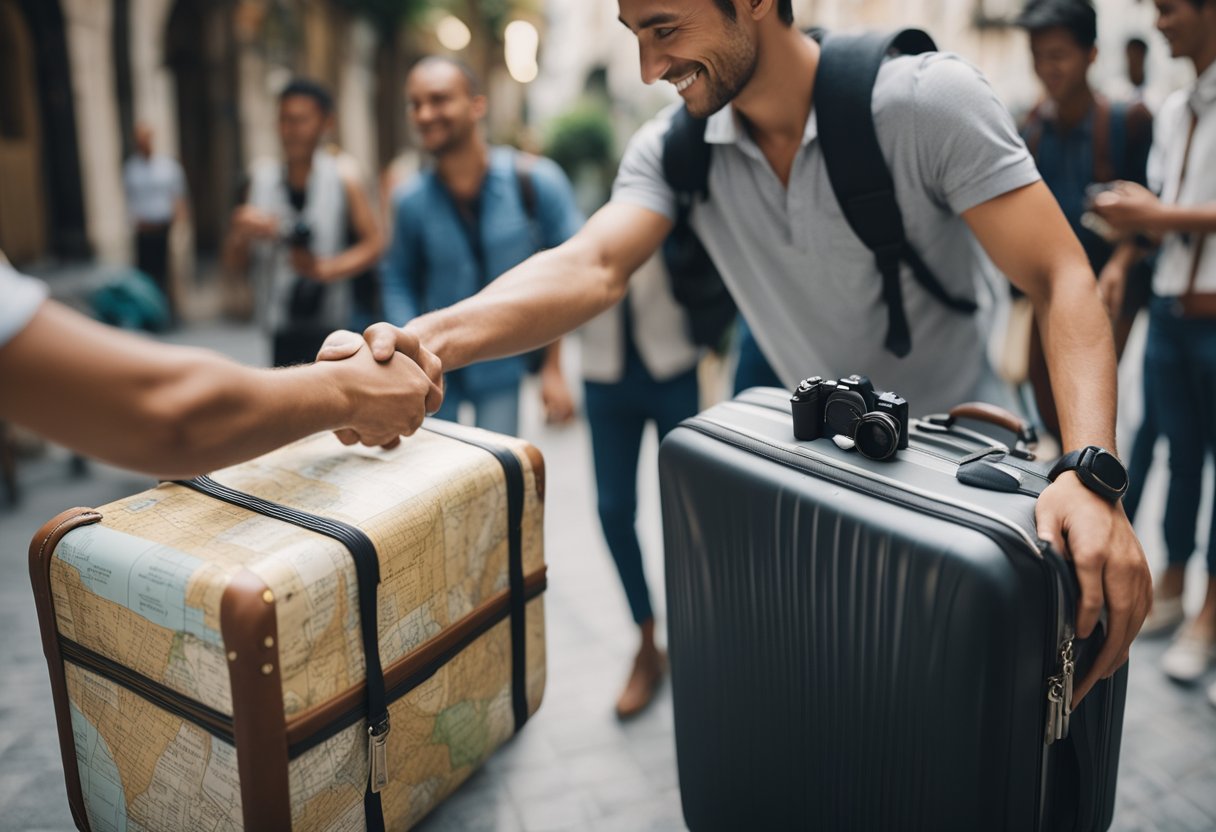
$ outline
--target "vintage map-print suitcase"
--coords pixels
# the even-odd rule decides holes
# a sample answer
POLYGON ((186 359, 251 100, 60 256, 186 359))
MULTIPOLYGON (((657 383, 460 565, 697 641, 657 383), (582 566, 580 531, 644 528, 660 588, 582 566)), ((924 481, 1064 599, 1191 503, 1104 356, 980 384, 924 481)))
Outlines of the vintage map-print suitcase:
POLYGON ((98 509, 73 509, 50 521, 31 543, 31 574, 51 677, 70 805, 81 830, 327 830, 406 829, 417 822, 517 731, 540 704, 545 677, 542 520, 543 466, 539 452, 522 441, 431 420, 393 452, 346 447, 324 434, 189 483, 167 484, 98 509))

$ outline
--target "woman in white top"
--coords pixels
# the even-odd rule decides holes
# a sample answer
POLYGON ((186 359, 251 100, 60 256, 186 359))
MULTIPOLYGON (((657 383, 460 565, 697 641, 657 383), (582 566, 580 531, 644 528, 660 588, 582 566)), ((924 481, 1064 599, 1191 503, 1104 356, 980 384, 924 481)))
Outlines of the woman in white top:
MULTIPOLYGON (((1170 0, 1158 3, 1158 27, 1169 41, 1173 56, 1192 60, 1198 76, 1195 84, 1174 94, 1163 106, 1157 124, 1149 173, 1162 196, 1129 184, 1099 199, 1094 209, 1118 230, 1161 242, 1162 251, 1156 274, 1145 365, 1146 399, 1170 444, 1170 484, 1164 526, 1169 566, 1156 583, 1154 605, 1141 633, 1169 632, 1185 621, 1182 602, 1186 563, 1196 547, 1196 529, 1205 460, 1216 454, 1216 240, 1216 88, 1216 0, 1170 0)), ((1180 632, 1162 660, 1168 676, 1183 682, 1197 682, 1216 661, 1216 538, 1213 534, 1207 544, 1208 586, 1204 607, 1180 632)), ((1118 301, 1134 247, 1125 245, 1116 256, 1122 266, 1104 271, 1102 289, 1112 309, 1118 301)), ((1209 688, 1209 698, 1216 706, 1216 687, 1209 688)))

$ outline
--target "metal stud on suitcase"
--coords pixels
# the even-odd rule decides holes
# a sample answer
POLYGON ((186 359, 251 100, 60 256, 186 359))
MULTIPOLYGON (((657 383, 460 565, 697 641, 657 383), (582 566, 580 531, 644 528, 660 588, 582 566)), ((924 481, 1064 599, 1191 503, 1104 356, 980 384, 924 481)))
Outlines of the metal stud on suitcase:
MULTIPOLYGON (((1047 483, 1043 467, 947 418, 914 422, 909 448, 887 462, 872 462, 827 440, 794 441, 788 391, 758 388, 686 422, 667 436, 660 453, 670 644, 679 776, 685 819, 693 831, 751 829, 1104 830, 1112 819, 1127 670, 1096 686, 1076 712, 1067 713, 1072 683, 1099 648, 1100 636, 1081 643, 1072 636, 1076 586, 1067 564, 1034 536, 1034 503, 1047 483)), ((971 408, 967 414, 990 419, 992 409, 971 408)))

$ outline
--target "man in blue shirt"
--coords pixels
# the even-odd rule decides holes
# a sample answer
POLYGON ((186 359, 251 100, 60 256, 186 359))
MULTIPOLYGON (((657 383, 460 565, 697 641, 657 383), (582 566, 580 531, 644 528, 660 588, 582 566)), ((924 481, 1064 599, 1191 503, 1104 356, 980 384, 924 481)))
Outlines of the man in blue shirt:
MULTIPOLYGON (((428 311, 447 307, 480 291, 485 285, 539 251, 561 245, 580 228, 584 220, 575 205, 571 185, 555 162, 488 144, 482 124, 487 104, 476 76, 463 64, 444 57, 427 57, 413 67, 406 84, 410 114, 424 149, 435 158, 433 168, 423 170, 395 193, 391 243, 381 274, 383 302, 388 319, 402 324, 428 311)), ((437 416, 455 421, 462 401, 474 405, 477 426, 512 436, 518 432, 519 384, 527 369, 527 356, 516 356, 470 366, 445 375, 445 403, 437 416)), ((563 421, 572 414, 572 405, 558 369, 558 345, 547 349, 542 370, 542 391, 550 420, 563 421)))

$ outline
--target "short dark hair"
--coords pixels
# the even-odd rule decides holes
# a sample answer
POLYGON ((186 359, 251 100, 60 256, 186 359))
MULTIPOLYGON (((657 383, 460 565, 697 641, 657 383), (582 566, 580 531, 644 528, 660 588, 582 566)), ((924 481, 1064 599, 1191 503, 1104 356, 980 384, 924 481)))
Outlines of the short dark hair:
MULTIPOLYGON (((794 17, 793 13, 792 0, 778 0, 777 4, 779 20, 788 26, 792 26, 794 17)), ((732 0, 714 0, 720 9, 729 19, 733 21, 737 19, 735 7, 732 0)))
POLYGON ((419 67, 429 64, 438 64, 450 66, 458 70, 465 80, 470 97, 475 97, 483 94, 483 85, 480 78, 470 65, 454 57, 443 55, 429 55, 421 58, 412 65, 407 76, 419 67))
POLYGON ((1146 41, 1139 37, 1133 37, 1128 39, 1125 46, 1126 49, 1130 49, 1135 48, 1147 53, 1148 49, 1148 45, 1146 41))
POLYGON ((298 77, 292 79, 282 90, 279 95, 280 104, 290 97, 300 96, 310 98, 317 104, 323 115, 328 116, 333 112, 334 104, 332 95, 326 87, 311 79, 298 77))
POLYGON ((1097 26, 1096 13, 1091 0, 1030 0, 1025 7, 1017 20, 1017 24, 1032 33, 1052 28, 1062 28, 1067 30, 1077 44, 1084 49, 1093 49, 1097 39, 1097 26))

